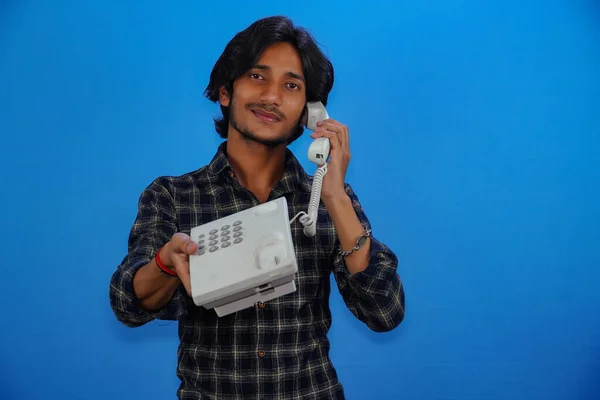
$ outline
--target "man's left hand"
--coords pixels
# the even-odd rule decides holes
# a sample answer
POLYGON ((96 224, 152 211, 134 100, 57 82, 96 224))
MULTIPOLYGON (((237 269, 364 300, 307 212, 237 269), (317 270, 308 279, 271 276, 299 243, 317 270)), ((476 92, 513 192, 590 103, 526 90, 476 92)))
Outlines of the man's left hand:
POLYGON ((321 193, 321 198, 325 203, 331 200, 342 198, 347 195, 345 191, 345 177, 350 159, 349 138, 348 128, 344 125, 332 119, 328 119, 321 122, 317 123, 317 128, 310 136, 315 139, 322 137, 327 137, 330 141, 330 159, 327 165, 327 173, 324 178, 321 193))

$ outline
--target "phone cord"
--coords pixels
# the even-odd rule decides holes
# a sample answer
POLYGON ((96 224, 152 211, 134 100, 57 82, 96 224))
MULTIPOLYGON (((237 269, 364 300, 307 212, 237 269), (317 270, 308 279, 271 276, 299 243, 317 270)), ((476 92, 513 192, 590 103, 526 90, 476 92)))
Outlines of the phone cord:
POLYGON ((311 190, 311 194, 308 209, 308 213, 302 212, 298 213, 290 222, 291 225, 296 218, 300 217, 299 220, 304 227, 303 231, 306 236, 311 237, 315 236, 316 232, 316 224, 321 194, 321 191, 323 179, 327 172, 327 164, 325 164, 318 168, 313 178, 313 182, 311 190))

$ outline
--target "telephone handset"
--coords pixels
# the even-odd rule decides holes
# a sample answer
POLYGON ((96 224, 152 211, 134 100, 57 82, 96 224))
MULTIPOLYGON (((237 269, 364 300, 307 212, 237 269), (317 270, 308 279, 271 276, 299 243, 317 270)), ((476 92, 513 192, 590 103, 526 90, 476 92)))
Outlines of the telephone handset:
MULTIPOLYGON (((316 224, 321 193, 321 189, 323 178, 327 172, 327 161, 329 157, 330 147, 330 142, 328 138, 317 138, 311 144, 308 150, 308 156, 309 160, 317 164, 318 168, 314 176, 309 203, 308 212, 300 212, 292 219, 290 223, 300 216, 299 220, 304 226, 304 234, 310 237, 315 236, 316 232, 316 224)), ((317 129, 317 123, 330 118, 324 106, 321 102, 307 102, 307 118, 306 127, 313 131, 317 129)))
MULTIPOLYGON (((312 143, 308 151, 308 158, 313 162, 320 166, 324 165, 329 157, 330 143, 328 138, 317 138, 312 143)), ((306 127, 313 131, 317 129, 317 123, 329 118, 329 116, 324 106, 321 102, 309 102, 307 105, 307 120, 306 127)))

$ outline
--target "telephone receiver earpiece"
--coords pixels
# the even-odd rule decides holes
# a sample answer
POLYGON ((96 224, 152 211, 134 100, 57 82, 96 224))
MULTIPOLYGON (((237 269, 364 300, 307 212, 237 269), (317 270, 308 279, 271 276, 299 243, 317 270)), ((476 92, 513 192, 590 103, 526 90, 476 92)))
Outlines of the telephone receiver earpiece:
POLYGON ((307 114, 306 125, 307 128, 313 131, 317 129, 317 123, 321 121, 325 120, 329 118, 327 111, 323 104, 319 101, 320 102, 308 102, 306 106, 307 110, 307 114))
MULTIPOLYGON (((308 159, 320 166, 324 165, 329 157, 330 147, 330 142, 328 138, 316 138, 311 144, 308 150, 308 159)), ((323 104, 320 102, 307 102, 307 110, 306 127, 313 131, 317 129, 317 123, 329 118, 327 111, 323 104)))

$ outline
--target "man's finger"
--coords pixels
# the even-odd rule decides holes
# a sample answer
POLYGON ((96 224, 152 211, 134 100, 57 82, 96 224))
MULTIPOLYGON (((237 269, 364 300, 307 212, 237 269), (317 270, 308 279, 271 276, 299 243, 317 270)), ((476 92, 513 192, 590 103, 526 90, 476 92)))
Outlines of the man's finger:
MULTIPOLYGON (((332 120, 327 120, 321 125, 320 125, 318 129, 319 131, 323 129, 329 132, 335 132, 337 136, 336 136, 339 141, 341 149, 346 150, 344 151, 349 151, 349 133, 348 128, 344 125, 336 121, 332 120)), ((327 137, 332 137, 331 135, 327 137)), ((314 131, 317 132, 317 130, 314 131)))
POLYGON ((191 296, 190 274, 189 271, 189 263, 178 259, 174 261, 177 274, 180 280, 183 284, 189 296, 191 296))
POLYGON ((342 144, 339 137, 337 133, 327 130, 320 130, 312 133, 311 136, 314 139, 321 137, 326 137, 330 139, 331 148, 335 149, 339 148, 342 144))
POLYGON ((196 253, 197 249, 198 251, 198 246, 195 242, 190 239, 187 244, 184 250, 185 253, 189 255, 196 253))
POLYGON ((189 236, 183 233, 179 232, 172 236, 172 247, 174 252, 179 252, 187 254, 192 254, 197 251, 197 244, 191 240, 189 236))
POLYGON ((329 124, 340 127, 340 128, 344 128, 346 126, 341 123, 340 122, 333 119, 327 119, 317 124, 318 127, 329 124))

